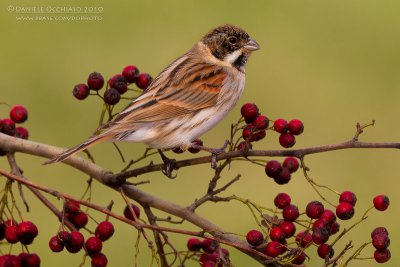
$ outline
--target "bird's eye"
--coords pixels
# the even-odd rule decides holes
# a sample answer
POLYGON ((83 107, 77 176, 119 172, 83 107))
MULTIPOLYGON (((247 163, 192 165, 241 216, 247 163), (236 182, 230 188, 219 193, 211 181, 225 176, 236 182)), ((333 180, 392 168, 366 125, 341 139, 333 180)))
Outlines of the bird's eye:
POLYGON ((234 36, 232 36, 228 38, 229 43, 233 45, 237 43, 237 38, 234 36))

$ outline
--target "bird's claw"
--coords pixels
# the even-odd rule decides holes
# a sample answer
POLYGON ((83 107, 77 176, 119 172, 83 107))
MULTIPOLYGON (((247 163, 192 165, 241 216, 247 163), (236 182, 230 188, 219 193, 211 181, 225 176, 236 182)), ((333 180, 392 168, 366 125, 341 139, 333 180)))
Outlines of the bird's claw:
POLYGON ((163 161, 164 165, 162 170, 161 170, 164 175, 171 179, 174 179, 178 176, 176 175, 172 175, 173 170, 176 169, 176 161, 175 159, 171 159, 164 155, 164 154, 160 149, 159 152, 163 161))

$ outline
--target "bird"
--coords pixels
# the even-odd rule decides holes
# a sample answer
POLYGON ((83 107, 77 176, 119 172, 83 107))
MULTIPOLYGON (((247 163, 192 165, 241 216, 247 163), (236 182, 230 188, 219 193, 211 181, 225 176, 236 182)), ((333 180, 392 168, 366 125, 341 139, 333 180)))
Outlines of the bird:
POLYGON ((71 156, 96 144, 106 141, 119 141, 142 142, 153 148, 164 149, 180 148, 185 150, 191 147, 194 140, 209 130, 225 117, 233 108, 242 94, 245 84, 245 68, 250 54, 260 48, 259 44, 244 30, 237 26, 226 24, 216 27, 208 32, 187 52, 167 66, 150 84, 147 89, 109 122, 102 127, 86 141, 48 160, 43 164, 48 164, 63 161, 71 156))

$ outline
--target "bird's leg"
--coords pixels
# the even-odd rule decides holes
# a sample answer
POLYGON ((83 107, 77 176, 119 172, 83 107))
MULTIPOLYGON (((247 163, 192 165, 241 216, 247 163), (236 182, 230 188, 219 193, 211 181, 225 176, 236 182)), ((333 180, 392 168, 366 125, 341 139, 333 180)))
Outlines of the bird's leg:
POLYGON ((191 145, 192 148, 197 149, 198 149, 209 152, 212 154, 211 163, 211 167, 214 169, 218 168, 217 167, 217 156, 220 154, 224 153, 228 145, 229 144, 230 144, 229 140, 226 140, 224 144, 221 148, 211 148, 194 144, 191 145))
POLYGON ((172 179, 176 178, 176 175, 172 175, 172 171, 175 169, 175 165, 176 161, 175 159, 171 159, 166 156, 165 155, 162 151, 163 150, 158 149, 158 151, 163 161, 164 165, 164 167, 162 171, 164 175, 166 175, 168 178, 172 179))

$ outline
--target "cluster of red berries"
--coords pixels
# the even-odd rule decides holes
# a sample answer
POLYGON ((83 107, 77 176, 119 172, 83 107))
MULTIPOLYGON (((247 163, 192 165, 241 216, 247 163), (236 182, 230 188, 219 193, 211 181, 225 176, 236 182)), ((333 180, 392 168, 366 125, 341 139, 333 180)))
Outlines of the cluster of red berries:
MULTIPOLYGON (((122 95, 128 91, 128 85, 135 83, 138 88, 142 89, 146 89, 152 81, 152 77, 147 73, 139 73, 139 70, 136 66, 130 65, 123 69, 121 74, 117 74, 110 78, 107 83, 106 90, 103 97, 105 103, 109 105, 113 105, 117 104, 120 100, 122 95)), ((76 99, 82 100, 88 97, 90 93, 90 90, 95 91, 98 95, 98 91, 102 89, 105 83, 104 78, 101 74, 97 72, 92 72, 89 76, 87 80, 87 84, 77 84, 73 89, 73 94, 76 99)))
POLYGON ((299 163, 297 159, 293 157, 289 157, 285 158, 282 164, 279 162, 275 160, 268 161, 265 167, 265 171, 267 175, 268 176, 274 179, 275 182, 280 185, 285 184, 289 182, 291 178, 291 174, 297 171, 299 167, 299 163))
MULTIPOLYGON (((243 129, 242 134, 243 138, 247 144, 263 139, 266 135, 266 130, 268 130, 270 120, 265 116, 260 114, 257 106, 253 103, 247 103, 242 106, 241 110, 241 114, 247 124, 243 129)), ((291 120, 288 122, 283 119, 278 119, 274 121, 272 129, 279 133, 280 133, 279 140, 280 145, 285 148, 289 148, 295 145, 296 141, 295 136, 301 134, 304 130, 304 126, 301 120, 295 119, 291 120)), ((238 148, 241 149, 246 147, 245 144, 240 143, 238 148)))
MULTIPOLYGON (((73 231, 69 232, 65 231, 60 231, 54 236, 49 239, 49 248, 54 252, 62 252, 65 247, 67 251, 71 253, 78 253, 83 247, 90 258, 91 256, 91 267, 105 267, 108 263, 107 257, 101 251, 103 246, 103 242, 109 239, 114 233, 114 227, 112 223, 108 221, 103 221, 98 224, 95 230, 95 235, 90 237, 85 241, 83 234, 78 231, 73 231)), ((80 210, 80 203, 73 201, 67 201, 64 205, 64 211, 65 215, 74 225, 78 229, 82 228, 87 224, 88 218, 86 214, 80 210)))
MULTIPOLYGON (((0 133, 3 133, 7 135, 13 136, 24 139, 28 139, 29 135, 29 133, 27 129, 23 127, 16 127, 16 124, 22 123, 26 121, 28 118, 28 112, 26 108, 24 106, 20 105, 16 105, 11 108, 11 109, 9 113, 9 118, 6 118, 0 119, 0 133)), ((5 153, 4 152, 0 150, 0 155, 5 155, 5 153)))
MULTIPOLYGON (((269 256, 275 258, 287 252, 293 253, 294 249, 288 246, 288 238, 294 237, 297 247, 301 248, 296 255, 290 262, 294 264, 303 264, 307 256, 303 251, 312 244, 318 245, 317 252, 322 259, 331 258, 334 254, 334 250, 327 242, 331 236, 337 233, 340 229, 340 225, 336 218, 347 220, 353 217, 354 213, 354 206, 357 200, 356 195, 350 191, 344 191, 339 198, 339 203, 336 209, 336 213, 329 209, 325 208, 321 202, 317 201, 312 201, 306 206, 305 213, 310 220, 309 227, 296 233, 296 227, 294 222, 298 220, 300 213, 298 207, 291 203, 291 197, 285 193, 279 193, 274 199, 275 206, 282 211, 282 219, 272 222, 268 222, 268 237, 265 238, 262 232, 258 230, 252 230, 247 233, 246 238, 249 244, 269 256)), ((379 227, 371 234, 373 246, 377 249, 374 255, 377 262, 386 262, 390 257, 390 252, 387 248, 390 242, 386 228, 379 227)), ((374 198, 374 205, 379 210, 384 210, 387 208, 389 201, 386 195, 381 195, 374 198)))
MULTIPOLYGON (((0 222, 0 240, 6 239, 9 244, 15 244, 19 242, 23 245, 30 245, 38 235, 38 229, 35 224, 29 221, 23 221, 19 223, 11 219, 4 222, 0 222)), ((34 253, 31 254, 23 252, 18 255, 19 256, 7 254, 0 256, 0 266, 10 266, 33 267, 40 267, 40 259, 38 255, 34 253)))
POLYGON ((224 263, 229 262, 229 251, 226 249, 221 247, 217 241, 209 239, 205 239, 201 240, 197 238, 190 238, 187 242, 187 247, 190 252, 198 253, 199 257, 199 262, 202 267, 206 267, 225 266, 224 263))
MULTIPOLYGON (((200 147, 203 146, 203 141, 200 139, 196 139, 191 143, 193 144, 200 147)), ((200 152, 200 150, 199 148, 189 147, 188 150, 190 153, 195 154, 199 152, 200 152)), ((177 154, 181 154, 181 153, 185 152, 182 148, 179 147, 172 149, 172 151, 177 154)))

